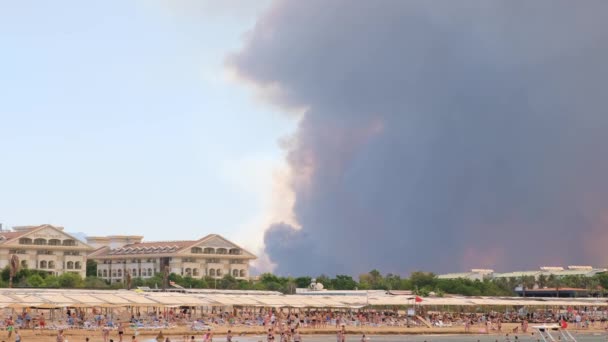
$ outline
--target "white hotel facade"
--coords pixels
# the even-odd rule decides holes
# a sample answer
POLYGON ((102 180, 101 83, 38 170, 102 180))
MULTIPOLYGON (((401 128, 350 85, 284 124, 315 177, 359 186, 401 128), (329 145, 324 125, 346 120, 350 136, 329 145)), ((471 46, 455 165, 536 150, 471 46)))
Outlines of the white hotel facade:
POLYGON ((88 244, 98 248, 89 254, 89 258, 97 262, 97 276, 112 283, 124 281, 128 273, 133 277, 149 278, 163 271, 164 267, 168 266, 171 273, 197 278, 210 277, 218 279, 226 275, 230 275, 238 279, 249 279, 249 264, 256 256, 230 241, 216 234, 210 234, 198 240, 144 242, 142 236, 123 236, 91 237, 87 238, 88 244))
POLYGON ((63 231, 63 228, 46 224, 38 226, 23 226, 15 227, 11 230, 0 230, 0 270, 9 265, 12 255, 17 255, 21 268, 34 269, 47 272, 53 275, 60 275, 67 272, 79 274, 83 279, 86 275, 86 266, 87 254, 92 251, 92 247, 63 231))

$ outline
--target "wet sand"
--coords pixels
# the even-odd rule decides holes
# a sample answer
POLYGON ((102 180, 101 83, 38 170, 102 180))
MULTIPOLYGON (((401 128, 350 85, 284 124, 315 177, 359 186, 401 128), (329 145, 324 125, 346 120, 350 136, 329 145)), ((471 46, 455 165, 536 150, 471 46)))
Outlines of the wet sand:
MULTIPOLYGON (((505 341, 504 335, 518 325, 505 323, 502 333, 491 332, 492 338, 488 338, 488 335, 479 335, 482 327, 473 327, 470 334, 465 334, 463 326, 435 328, 419 327, 347 327, 347 341, 360 341, 361 334, 380 336, 378 340, 397 341, 414 341, 414 337, 405 337, 405 335, 430 335, 423 340, 434 341, 440 341, 446 339, 429 336, 433 335, 458 335, 462 336, 458 341, 496 341, 505 341), (394 335, 393 339, 388 335, 394 335)), ((260 326, 250 327, 239 326, 230 328, 234 336, 233 341, 254 341, 265 340, 265 328, 260 326)), ((20 330, 23 342, 45 342, 54 341, 58 331, 52 330, 20 330)), ((64 332, 67 342, 82 342, 88 336, 91 342, 102 342, 101 331, 81 330, 68 330, 64 332)), ((184 335, 196 337, 196 341, 202 341, 203 331, 194 332, 186 326, 163 330, 164 337, 170 337, 172 342, 182 342, 184 335)), ((302 335, 308 335, 303 340, 311 339, 316 340, 335 341, 334 335, 336 331, 336 327, 315 329, 305 328, 300 330, 302 335), (327 339, 323 336, 314 337, 310 335, 326 335, 327 339)), ((593 341, 606 341, 607 330, 597 329, 569 330, 574 333, 594 336, 593 341)), ((153 341, 160 330, 139 330, 138 342, 144 342, 153 341)), ((224 326, 220 326, 213 329, 215 337, 214 341, 225 341, 224 335, 229 328, 224 326)), ((521 341, 536 341, 536 337, 529 332, 526 334, 509 334, 513 336, 517 335, 521 341)), ((14 342, 14 334, 9 340, 7 331, 2 331, 0 335, 0 341, 14 342)), ((126 329, 123 341, 130 342, 134 333, 133 329, 126 329)), ((110 336, 114 341, 118 341, 118 335, 116 331, 111 331, 110 336)))

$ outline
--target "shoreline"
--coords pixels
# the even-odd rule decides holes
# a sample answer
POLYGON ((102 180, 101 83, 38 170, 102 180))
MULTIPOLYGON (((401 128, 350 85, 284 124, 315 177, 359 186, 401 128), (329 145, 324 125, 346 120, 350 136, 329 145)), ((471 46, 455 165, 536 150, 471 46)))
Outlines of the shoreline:
MULTIPOLYGON (((492 331, 488 334, 482 333, 480 329, 473 329, 468 334, 464 330, 464 326, 448 327, 436 327, 432 328, 424 327, 369 327, 355 328, 351 327, 346 329, 347 335, 352 337, 364 334, 372 336, 377 335, 425 335, 446 336, 450 335, 459 336, 467 335, 472 336, 503 336, 507 333, 511 336, 532 336, 533 330, 526 333, 511 333, 512 329, 519 324, 504 323, 502 332, 492 331)), ((161 330, 163 335, 177 341, 185 335, 194 336, 198 339, 204 335, 206 331, 193 331, 188 327, 183 326, 167 329, 154 329, 138 330, 138 342, 154 339, 161 330)), ((217 341, 223 341, 227 331, 231 330, 235 339, 241 336, 265 336, 267 330, 262 326, 248 327, 236 326, 238 327, 216 326, 212 330, 217 341)), ((85 330, 69 329, 64 331, 64 335, 68 341, 73 342, 84 341, 85 337, 89 337, 91 342, 102 342, 101 330, 85 330)), ((53 340, 57 334, 57 330, 19 330, 24 341, 40 342, 53 340)), ((334 327, 329 328, 308 328, 300 329, 300 334, 304 336, 309 335, 320 335, 333 336, 338 329, 334 327)), ((597 334, 608 335, 608 331, 600 328, 592 328, 588 329, 569 329, 573 334, 597 334)), ((123 341, 131 341, 131 337, 136 333, 134 329, 126 328, 123 341)), ((0 341, 10 341, 14 340, 14 334, 9 340, 7 331, 1 331, 0 336, 0 341)), ((116 331, 111 331, 109 337, 118 342, 118 335, 116 331)))

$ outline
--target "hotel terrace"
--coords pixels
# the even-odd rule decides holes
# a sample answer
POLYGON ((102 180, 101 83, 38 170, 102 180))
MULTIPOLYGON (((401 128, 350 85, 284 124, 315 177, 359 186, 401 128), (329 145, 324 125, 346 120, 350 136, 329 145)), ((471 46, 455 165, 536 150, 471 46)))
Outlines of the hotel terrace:
POLYGON ((88 243, 97 249, 89 254, 89 259, 97 261, 97 276, 111 282, 123 282, 128 273, 131 277, 151 278, 168 266, 171 273, 198 278, 206 277, 221 278, 226 275, 230 275, 238 279, 245 279, 249 277, 249 262, 257 257, 256 256, 224 238, 215 234, 210 234, 198 240, 176 241, 142 242, 143 236, 125 236, 91 237, 87 238, 88 243))
POLYGON ((0 268, 4 268, 9 265, 12 255, 17 255, 21 267, 49 272, 54 275, 60 275, 67 272, 77 273, 84 278, 86 274, 86 261, 87 255, 93 248, 63 231, 63 227, 57 227, 47 224, 38 226, 25 226, 13 227, 13 231, 0 230, 0 268))

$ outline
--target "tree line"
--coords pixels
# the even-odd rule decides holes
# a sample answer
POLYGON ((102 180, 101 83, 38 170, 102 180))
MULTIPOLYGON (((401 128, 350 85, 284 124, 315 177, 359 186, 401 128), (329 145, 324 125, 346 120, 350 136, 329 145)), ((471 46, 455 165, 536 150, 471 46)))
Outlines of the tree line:
MULTIPOLYGON (((334 290, 409 290, 419 295, 433 294, 440 296, 447 294, 455 294, 469 296, 512 296, 516 287, 521 287, 524 292, 535 287, 550 287, 559 289, 567 287, 588 289, 592 295, 603 296, 608 295, 608 274, 604 273, 589 277, 571 275, 562 277, 540 275, 538 278, 528 276, 479 280, 463 279, 439 279, 435 274, 427 272, 412 272, 408 278, 389 273, 384 276, 378 269, 359 275, 357 280, 348 275, 337 275, 333 277, 321 274, 315 278, 317 283, 322 283, 325 289, 334 290)), ((213 289, 256 290, 278 291, 287 294, 293 294, 297 288, 308 288, 313 278, 309 276, 295 277, 285 277, 267 273, 262 274, 254 280, 243 280, 227 275, 220 279, 208 277, 196 278, 170 273, 168 279, 185 288, 213 289)), ((67 273, 57 276, 41 271, 22 268, 13 277, 13 287, 28 288, 76 288, 99 289, 125 289, 126 283, 110 283, 96 276, 96 264, 90 260, 87 264, 87 275, 84 279, 75 273, 67 273)), ((163 275, 159 273, 149 278, 133 277, 130 282, 131 289, 142 285, 152 288, 161 288, 163 283, 163 275)), ((8 287, 11 269, 7 267, 0 273, 0 287, 8 287)))

